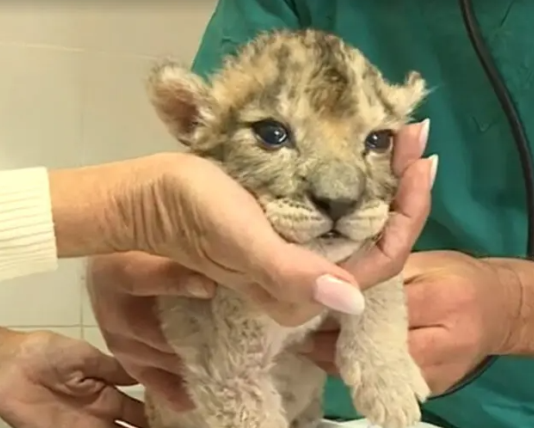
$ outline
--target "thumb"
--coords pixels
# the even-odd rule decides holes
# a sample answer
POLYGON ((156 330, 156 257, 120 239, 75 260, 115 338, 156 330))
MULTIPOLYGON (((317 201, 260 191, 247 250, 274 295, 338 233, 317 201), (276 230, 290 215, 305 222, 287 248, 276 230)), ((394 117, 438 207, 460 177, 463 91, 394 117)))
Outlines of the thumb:
POLYGON ((250 259, 255 261, 250 268, 250 276, 273 297, 282 302, 303 304, 316 303, 340 312, 352 314, 360 314, 364 308, 364 299, 353 276, 343 269, 307 249, 281 241, 275 242, 268 248, 263 248, 260 254, 256 254, 250 259))
POLYGON ((84 369, 84 375, 89 378, 98 379, 109 385, 124 386, 130 386, 138 384, 137 380, 131 377, 116 359, 89 345, 86 350, 84 369))
POLYGON ((363 290, 393 277, 401 272, 408 257, 425 224, 430 208, 432 180, 432 170, 436 164, 437 157, 414 161, 406 170, 401 180, 394 205, 394 209, 391 213, 378 242, 365 253, 357 253, 344 264, 357 279, 363 290))

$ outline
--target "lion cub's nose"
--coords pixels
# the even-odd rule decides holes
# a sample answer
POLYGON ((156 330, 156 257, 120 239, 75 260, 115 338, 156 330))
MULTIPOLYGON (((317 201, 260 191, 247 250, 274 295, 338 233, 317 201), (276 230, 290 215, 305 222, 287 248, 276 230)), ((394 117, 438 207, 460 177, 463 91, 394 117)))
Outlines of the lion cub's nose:
POLYGON ((336 222, 341 218, 349 214, 356 207, 357 203, 357 199, 341 198, 332 198, 325 196, 320 196, 313 194, 309 195, 310 200, 315 206, 319 210, 330 217, 332 221, 336 222))

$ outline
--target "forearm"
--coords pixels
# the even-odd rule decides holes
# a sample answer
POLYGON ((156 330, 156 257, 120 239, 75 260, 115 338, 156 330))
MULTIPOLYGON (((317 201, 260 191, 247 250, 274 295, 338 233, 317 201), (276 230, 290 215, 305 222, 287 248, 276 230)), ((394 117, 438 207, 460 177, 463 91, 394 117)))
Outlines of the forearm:
POLYGON ((512 316, 510 333, 504 346, 503 354, 512 355, 521 355, 534 357, 534 262, 526 260, 514 259, 492 258, 487 261, 500 267, 499 272, 502 284, 509 288, 510 315, 512 316))
MULTIPOLYGON (((89 256, 128 251, 152 251, 147 234, 149 229, 154 233, 161 222, 168 221, 163 215, 172 201, 167 193, 165 176, 173 173, 181 167, 183 161, 188 155, 176 153, 163 153, 135 159, 76 169, 55 171, 50 174, 50 187, 57 245, 59 257, 89 256)), ((168 190, 178 192, 178 188, 168 190)))
POLYGON ((49 175, 50 179, 51 206, 53 217, 58 258, 69 257, 87 256, 112 252, 120 250, 129 234, 120 203, 124 193, 130 191, 125 181, 126 177, 131 178, 132 172, 127 163, 113 163, 82 168, 51 171, 49 175))
POLYGON ((51 174, 51 189, 53 212, 58 253, 60 257, 89 256, 120 252, 139 251, 167 257, 164 241, 176 239, 174 235, 178 229, 172 224, 179 222, 181 201, 180 199, 181 185, 187 182, 188 169, 195 168, 196 163, 191 161, 195 156, 178 153, 162 153, 125 161, 71 170, 56 171, 51 174))

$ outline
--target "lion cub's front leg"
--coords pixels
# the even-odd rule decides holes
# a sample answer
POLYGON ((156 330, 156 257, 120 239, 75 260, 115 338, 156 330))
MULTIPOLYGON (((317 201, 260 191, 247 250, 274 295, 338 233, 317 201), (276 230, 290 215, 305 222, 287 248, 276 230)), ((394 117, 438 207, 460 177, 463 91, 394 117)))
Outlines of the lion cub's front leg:
POLYGON ((404 295, 402 277, 396 277, 369 289, 364 293, 366 300, 366 308, 363 315, 358 317, 342 314, 336 314, 340 324, 340 334, 337 344, 336 362, 343 380, 351 390, 353 401, 357 411, 367 418, 370 422, 385 428, 407 428, 420 421, 421 416, 419 402, 425 401, 430 392, 419 368, 411 357, 408 347, 408 321, 404 295))
POLYGON ((280 394, 276 388, 271 371, 275 358, 280 352, 285 339, 284 329, 228 287, 218 287, 212 301, 192 301, 188 299, 164 297, 160 298, 159 305, 163 322, 162 329, 167 339, 183 363, 182 372, 188 393, 195 405, 195 409, 185 413, 174 413, 165 409, 168 404, 154 399, 149 409, 153 428, 289 428, 280 394))

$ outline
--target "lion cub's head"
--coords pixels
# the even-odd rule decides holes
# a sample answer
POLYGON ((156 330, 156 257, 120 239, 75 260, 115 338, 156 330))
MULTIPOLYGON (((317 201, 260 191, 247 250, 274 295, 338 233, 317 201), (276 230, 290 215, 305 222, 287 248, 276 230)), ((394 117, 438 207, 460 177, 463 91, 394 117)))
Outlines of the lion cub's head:
POLYGON ((261 35, 243 48, 235 57, 228 58, 224 66, 208 83, 175 64, 167 62, 157 66, 149 80, 150 97, 158 113, 177 139, 191 148, 192 152, 219 162, 226 171, 257 197, 273 226, 284 239, 323 252, 336 262, 347 257, 364 243, 379 234, 388 216, 389 205, 396 189, 396 180, 391 170, 393 134, 409 120, 409 115, 425 95, 425 81, 416 73, 410 73, 403 85, 393 85, 385 81, 378 70, 358 51, 332 35, 312 30, 296 32, 280 31, 261 35))

